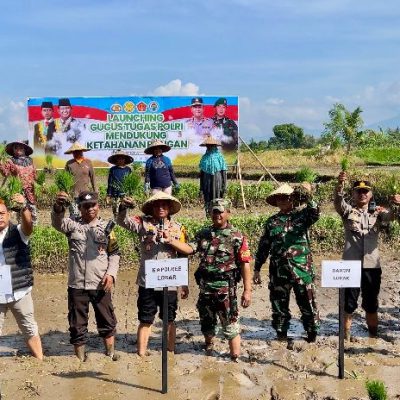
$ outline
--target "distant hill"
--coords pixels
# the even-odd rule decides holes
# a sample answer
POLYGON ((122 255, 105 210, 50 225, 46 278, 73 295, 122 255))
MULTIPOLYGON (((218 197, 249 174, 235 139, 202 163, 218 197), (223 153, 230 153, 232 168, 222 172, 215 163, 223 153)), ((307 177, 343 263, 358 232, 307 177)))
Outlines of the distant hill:
POLYGON ((395 129, 398 127, 400 127, 400 115, 398 115, 394 117, 393 118, 381 121, 369 125, 366 127, 372 129, 376 130, 379 130, 379 128, 385 129, 390 128, 395 129))

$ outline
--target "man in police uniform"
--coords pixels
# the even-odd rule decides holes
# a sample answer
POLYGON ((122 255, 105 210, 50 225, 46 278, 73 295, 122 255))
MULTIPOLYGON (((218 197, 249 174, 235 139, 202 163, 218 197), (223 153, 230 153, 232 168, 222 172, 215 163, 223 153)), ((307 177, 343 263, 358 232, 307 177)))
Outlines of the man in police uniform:
POLYGON ((315 342, 319 329, 320 321, 315 296, 315 270, 308 235, 308 230, 319 218, 319 206, 311 197, 311 185, 304 183, 295 190, 286 183, 271 193, 267 198, 267 202, 271 205, 279 208, 279 212, 271 217, 266 221, 263 235, 260 239, 255 259, 253 282, 257 284, 261 283, 260 269, 270 254, 269 275, 269 284, 270 298, 272 309, 272 326, 276 330, 278 340, 287 340, 287 332, 289 327, 291 316, 289 308, 290 294, 293 287, 296 297, 296 301, 299 307, 304 328, 307 333, 307 342, 315 342), (302 197, 307 205, 302 208, 294 208, 302 197))
POLYGON ((202 142, 206 136, 211 134, 212 129, 214 128, 214 124, 212 119, 204 117, 204 110, 203 99, 200 97, 196 97, 191 99, 191 107, 192 117, 185 121, 185 132, 189 135, 191 146, 197 146, 202 142))
POLYGON ((67 236, 69 248, 68 306, 68 316, 70 336, 70 343, 74 345, 75 354, 82 361, 86 360, 85 346, 88 334, 89 303, 91 303, 94 310, 98 333, 103 339, 107 356, 113 360, 117 360, 114 347, 117 322, 112 301, 111 292, 118 272, 120 255, 115 235, 111 223, 98 218, 99 209, 98 196, 95 192, 84 191, 78 195, 78 205, 81 215, 79 221, 64 217, 66 207, 69 200, 68 195, 63 192, 58 193, 51 215, 53 227, 67 236))
MULTIPOLYGON (((235 228, 230 223, 230 201, 220 198, 212 200, 210 209, 212 214, 212 226, 203 229, 197 233, 194 241, 188 245, 180 244, 180 248, 187 254, 199 253, 200 263, 195 273, 195 277, 200 289, 197 305, 200 318, 201 330, 204 336, 207 352, 212 350, 217 329, 217 317, 219 318, 224 336, 229 341, 230 354, 232 361, 237 361, 240 354, 240 328, 238 315, 237 284, 241 277, 243 278, 244 289, 241 299, 241 305, 246 308, 251 304, 251 276, 249 264, 251 260, 250 252, 246 238, 235 228)), ((175 240, 169 244, 174 246, 178 245, 175 240)))
POLYGON ((361 288, 345 288, 345 337, 349 341, 353 313, 357 308, 358 299, 361 291, 362 301, 361 305, 365 312, 366 321, 370 338, 378 335, 378 318, 379 296, 382 272, 378 246, 378 239, 380 231, 388 226, 389 222, 398 217, 398 207, 400 203, 400 194, 392 196, 390 210, 380 207, 376 207, 373 199, 372 184, 366 180, 358 180, 353 183, 352 200, 352 205, 346 202, 344 198, 344 185, 347 179, 347 173, 343 171, 339 175, 334 202, 335 208, 342 219, 345 231, 345 244, 342 258, 346 260, 360 260, 362 268, 361 273, 361 288))
POLYGON ((220 130, 221 134, 220 135, 214 134, 221 142, 223 150, 237 150, 238 142, 238 127, 236 123, 231 119, 226 116, 227 102, 226 98, 218 98, 214 105, 215 110, 215 114, 212 119, 214 124, 215 128, 220 130))
MULTIPOLYGON (((176 330, 175 322, 178 298, 177 289, 168 291, 168 316, 163 316, 163 291, 150 288, 145 288, 145 260, 159 260, 179 257, 181 244, 186 246, 187 235, 184 227, 170 217, 179 212, 181 205, 178 199, 164 192, 157 192, 142 205, 143 216, 128 216, 127 208, 133 208, 134 200, 129 197, 123 197, 117 218, 117 223, 124 228, 138 234, 141 246, 140 251, 140 265, 137 277, 137 283, 139 287, 137 304, 139 324, 137 332, 137 354, 141 357, 146 355, 152 326, 158 309, 161 320, 168 317, 168 351, 175 352, 176 330)), ((189 292, 187 286, 182 286, 180 290, 181 298, 186 299, 189 292)))

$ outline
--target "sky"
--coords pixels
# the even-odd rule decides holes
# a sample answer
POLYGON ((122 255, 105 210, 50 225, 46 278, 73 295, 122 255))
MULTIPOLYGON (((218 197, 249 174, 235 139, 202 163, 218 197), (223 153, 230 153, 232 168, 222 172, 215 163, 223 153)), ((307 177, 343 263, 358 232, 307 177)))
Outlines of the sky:
POLYGON ((201 95, 219 95, 240 96, 240 135, 245 141, 268 139, 272 134, 272 127, 277 124, 292 123, 302 127, 306 133, 319 134, 334 103, 341 101, 350 111, 360 105, 365 126, 400 117, 400 8, 396 0, 381 2, 366 0, 204 0, 195 2, 187 0, 68 0, 20 0, 0 2, 0 140, 27 138, 26 98, 31 97, 62 96, 201 95))

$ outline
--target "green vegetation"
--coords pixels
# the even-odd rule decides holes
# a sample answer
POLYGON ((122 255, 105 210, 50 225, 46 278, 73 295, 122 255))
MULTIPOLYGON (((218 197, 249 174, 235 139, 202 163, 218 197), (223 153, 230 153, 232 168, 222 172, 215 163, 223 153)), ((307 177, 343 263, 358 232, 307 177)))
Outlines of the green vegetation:
POLYGON ((74 179, 73 175, 67 171, 63 170, 58 170, 55 175, 54 181, 56 186, 59 191, 62 191, 68 194, 72 194, 72 190, 75 182, 74 179))
POLYGON ((303 182, 314 183, 319 175, 309 167, 303 167, 298 171, 296 172, 295 177, 296 182, 302 183, 303 182))
POLYGON ((397 147, 375 147, 371 148, 361 149, 355 151, 354 154, 361 159, 367 164, 372 165, 400 165, 400 149, 397 147))
POLYGON ((9 207, 14 208, 15 204, 14 205, 11 199, 13 195, 18 194, 22 194, 23 192, 23 186, 21 181, 18 177, 10 176, 7 179, 6 183, 0 189, 0 198, 4 200, 5 204, 9 207))
POLYGON ((383 382, 378 380, 367 380, 365 386, 367 390, 368 396, 370 400, 387 400, 388 398, 387 390, 383 382))

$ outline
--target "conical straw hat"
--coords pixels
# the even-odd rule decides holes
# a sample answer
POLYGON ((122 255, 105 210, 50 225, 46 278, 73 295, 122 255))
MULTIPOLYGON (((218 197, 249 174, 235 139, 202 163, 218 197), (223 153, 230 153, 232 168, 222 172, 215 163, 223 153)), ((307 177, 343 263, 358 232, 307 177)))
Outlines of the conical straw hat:
POLYGON ((217 140, 210 135, 208 135, 205 139, 199 146, 203 146, 204 147, 208 145, 212 145, 221 146, 221 142, 217 140))
POLYGON ((22 145, 25 149, 25 155, 28 156, 32 154, 33 152, 33 150, 27 143, 19 141, 14 141, 16 142, 11 142, 6 145, 5 149, 6 153, 10 155, 10 156, 14 156, 14 152, 13 148, 15 144, 22 145))
POLYGON ((159 140, 154 140, 144 151, 145 154, 153 154, 153 152, 154 148, 159 147, 160 147, 163 152, 167 152, 172 149, 171 148, 171 147, 164 143, 163 141, 159 140))
POLYGON ((68 150, 63 153, 66 154, 70 154, 74 152, 75 151, 82 151, 86 152, 87 151, 91 151, 85 147, 78 142, 77 141, 73 143, 73 144, 68 150))
POLYGON ((154 202, 161 200, 168 201, 170 202, 170 206, 169 215, 171 215, 175 214, 179 212, 181 208, 181 204, 178 199, 174 197, 163 192, 158 192, 152 196, 143 204, 142 208, 142 212, 146 215, 152 215, 154 202))
POLYGON ((276 198, 279 196, 284 195, 290 196, 293 192, 294 190, 290 185, 285 183, 276 189, 268 195, 266 199, 267 203, 268 203, 273 206, 277 206, 276 202, 276 198))
POLYGON ((132 163, 133 161, 133 157, 130 156, 130 155, 123 151, 120 150, 108 157, 108 162, 115 165, 118 157, 124 157, 125 159, 125 164, 127 165, 132 163))

